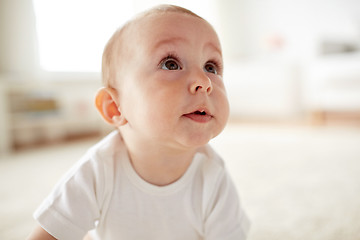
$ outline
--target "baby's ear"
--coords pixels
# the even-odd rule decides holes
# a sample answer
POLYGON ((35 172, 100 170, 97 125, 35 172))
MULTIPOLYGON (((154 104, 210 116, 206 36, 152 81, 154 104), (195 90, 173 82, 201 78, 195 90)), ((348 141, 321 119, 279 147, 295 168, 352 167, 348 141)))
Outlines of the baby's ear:
POLYGON ((127 123, 126 119, 124 118, 119 109, 118 106, 116 99, 117 94, 115 90, 116 89, 108 88, 104 88, 106 87, 99 89, 97 93, 96 94, 95 103, 96 107, 103 118, 106 122, 117 127, 119 127, 127 123))

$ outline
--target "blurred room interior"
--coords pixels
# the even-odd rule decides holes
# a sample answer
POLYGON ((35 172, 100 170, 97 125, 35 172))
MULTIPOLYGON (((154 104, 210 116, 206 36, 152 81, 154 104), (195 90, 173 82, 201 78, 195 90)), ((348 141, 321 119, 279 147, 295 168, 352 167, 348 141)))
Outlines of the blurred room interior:
POLYGON ((236 183, 252 222, 250 240, 295 239, 360 239, 360 9, 360 0, 204 0, 194 1, 96 0, 92 1, 78 0, 0 0, 0 230, 0 239, 23 239, 34 225, 31 214, 56 181, 81 155, 86 149, 111 130, 101 119, 94 107, 94 94, 101 85, 101 56, 104 45, 115 29, 134 14, 156 4, 171 3, 186 7, 208 20, 215 28, 222 42, 225 65, 224 79, 231 107, 231 114, 228 127, 212 143, 223 156, 236 183))

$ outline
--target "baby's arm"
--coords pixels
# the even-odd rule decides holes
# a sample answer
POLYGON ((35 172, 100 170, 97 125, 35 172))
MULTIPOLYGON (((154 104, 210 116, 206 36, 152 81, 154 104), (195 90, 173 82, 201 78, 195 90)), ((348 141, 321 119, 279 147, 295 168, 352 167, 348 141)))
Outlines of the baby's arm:
POLYGON ((46 231, 39 225, 38 224, 29 236, 28 236, 26 240, 56 240, 56 238, 55 238, 46 231))
MULTIPOLYGON (((56 240, 56 238, 55 238, 47 232, 39 225, 37 225, 35 229, 33 231, 27 238, 26 240, 56 240)), ((84 238, 83 240, 91 240, 91 238, 89 234, 87 234, 84 238)))
POLYGON ((236 188, 229 175, 225 170, 216 185, 215 190, 210 201, 208 214, 206 218, 205 227, 205 239, 210 240, 226 239, 227 240, 245 240, 249 229, 249 223, 247 217, 245 213, 241 208, 237 193, 236 188))

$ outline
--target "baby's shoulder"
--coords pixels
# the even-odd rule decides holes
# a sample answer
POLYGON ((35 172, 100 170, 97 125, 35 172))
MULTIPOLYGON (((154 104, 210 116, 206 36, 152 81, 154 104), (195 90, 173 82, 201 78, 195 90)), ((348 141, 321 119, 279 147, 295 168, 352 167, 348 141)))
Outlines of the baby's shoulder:
POLYGON ((113 131, 106 136, 93 146, 87 151, 88 154, 99 155, 106 155, 111 154, 117 150, 122 144, 122 138, 119 132, 117 131, 113 131))
POLYGON ((113 131, 93 146, 89 148, 86 152, 77 163, 75 166, 77 169, 85 167, 89 167, 95 171, 99 171, 114 168, 117 160, 127 153, 120 134, 118 131, 113 131))
POLYGON ((124 146, 122 138, 119 132, 117 131, 113 131, 102 139, 97 143, 93 146, 89 148, 84 156, 86 159, 94 161, 98 161, 113 160, 119 152, 123 152, 127 150, 124 150, 125 146, 124 146))
POLYGON ((208 144, 206 145, 200 149, 199 149, 198 153, 205 155, 206 159, 206 161, 205 163, 209 166, 222 169, 225 168, 225 164, 223 159, 213 148, 210 144, 208 144))
POLYGON ((201 148, 198 153, 201 157, 202 155, 200 166, 201 172, 205 180, 206 179, 217 179, 226 174, 226 169, 225 164, 223 160, 219 154, 208 144, 201 148))

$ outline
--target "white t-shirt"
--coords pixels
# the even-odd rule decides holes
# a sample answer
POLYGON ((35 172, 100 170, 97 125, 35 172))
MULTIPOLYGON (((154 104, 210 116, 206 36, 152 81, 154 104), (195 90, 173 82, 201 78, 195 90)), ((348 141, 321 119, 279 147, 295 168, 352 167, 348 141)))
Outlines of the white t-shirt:
POLYGON ((93 239, 115 240, 190 240, 194 239, 219 240, 245 240, 248 229, 247 217, 240 207, 236 190, 225 168, 222 160, 207 144, 195 155, 191 164, 183 176, 177 182, 161 187, 150 184, 137 175, 130 162, 125 146, 119 133, 114 131, 87 152, 82 158, 64 177, 36 211, 34 216, 43 228, 57 239, 66 240, 82 239, 90 229, 93 239))

